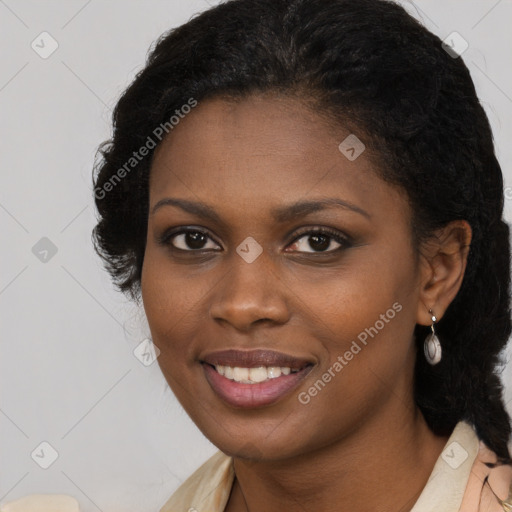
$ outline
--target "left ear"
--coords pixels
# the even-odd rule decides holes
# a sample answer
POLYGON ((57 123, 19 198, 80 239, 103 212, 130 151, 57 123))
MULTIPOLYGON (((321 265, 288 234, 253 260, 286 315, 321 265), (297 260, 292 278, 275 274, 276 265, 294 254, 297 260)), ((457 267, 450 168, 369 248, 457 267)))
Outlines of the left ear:
POLYGON ((430 314, 427 310, 431 309, 439 322, 446 310, 457 294, 461 286, 465 272, 472 235, 472 231, 468 222, 464 220, 456 220, 439 229, 429 240, 423 243, 421 250, 422 263, 421 268, 420 294, 417 315, 417 323, 428 326, 432 323, 430 314))

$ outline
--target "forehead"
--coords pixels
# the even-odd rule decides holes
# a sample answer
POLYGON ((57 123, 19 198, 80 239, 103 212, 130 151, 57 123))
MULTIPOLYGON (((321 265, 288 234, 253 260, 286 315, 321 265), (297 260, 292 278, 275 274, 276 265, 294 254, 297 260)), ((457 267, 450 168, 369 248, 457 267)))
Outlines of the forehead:
MULTIPOLYGON (((254 95, 237 101, 215 98, 202 101, 188 114, 182 118, 155 151, 150 175, 150 200, 151 206, 167 195, 179 195, 216 203, 234 203, 268 205, 320 196, 337 196, 367 207, 397 206, 397 201, 405 201, 404 193, 384 182, 378 175, 366 149, 353 161, 338 146, 349 137, 349 142, 360 138, 342 126, 335 126, 296 98, 254 95)), ((365 137, 359 133, 363 143, 365 137)), ((362 146, 354 148, 359 152, 362 146)))

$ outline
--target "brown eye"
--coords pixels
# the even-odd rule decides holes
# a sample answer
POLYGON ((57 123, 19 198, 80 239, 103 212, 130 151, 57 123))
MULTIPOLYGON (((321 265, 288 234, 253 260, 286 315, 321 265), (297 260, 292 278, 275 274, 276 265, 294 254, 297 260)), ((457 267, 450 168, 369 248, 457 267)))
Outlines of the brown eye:
POLYGON ((219 246, 214 242, 212 240, 208 234, 203 231, 195 229, 184 229, 177 232, 173 232, 165 234, 158 241, 163 245, 168 245, 179 250, 193 252, 203 250, 215 249, 219 246), (208 246, 209 239, 212 243, 208 246))
POLYGON ((351 245, 348 238, 333 230, 325 228, 321 228, 316 230, 311 230, 302 234, 296 238, 291 247, 293 251, 315 253, 326 252, 328 253, 335 252, 343 248, 349 247, 351 245), (333 242, 338 245, 333 248, 332 247, 333 242))

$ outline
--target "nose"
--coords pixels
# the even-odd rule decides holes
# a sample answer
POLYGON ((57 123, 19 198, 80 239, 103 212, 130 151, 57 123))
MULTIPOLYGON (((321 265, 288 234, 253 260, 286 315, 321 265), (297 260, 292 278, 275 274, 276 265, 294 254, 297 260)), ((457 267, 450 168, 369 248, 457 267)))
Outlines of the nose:
POLYGON ((251 263, 248 263, 235 254, 229 271, 216 288, 216 292, 213 296, 210 311, 210 315, 216 322, 230 325, 240 331, 249 331, 257 324, 266 323, 273 325, 280 325, 286 323, 289 318, 289 311, 284 294, 285 286, 275 269, 271 269, 264 252, 259 258, 251 263))

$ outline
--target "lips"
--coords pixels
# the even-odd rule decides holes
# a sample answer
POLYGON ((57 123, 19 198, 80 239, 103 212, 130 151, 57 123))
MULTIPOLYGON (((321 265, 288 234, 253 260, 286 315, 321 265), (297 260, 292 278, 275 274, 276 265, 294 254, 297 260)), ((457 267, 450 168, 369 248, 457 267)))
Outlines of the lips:
POLYGON ((314 364, 310 360, 299 358, 279 352, 267 350, 253 350, 249 351, 231 350, 225 350, 208 354, 202 358, 202 361, 213 366, 222 366, 247 368, 264 367, 288 367, 294 370, 298 370, 309 364, 314 364))
POLYGON ((252 408, 270 405, 280 400, 292 392, 309 373, 314 365, 313 361, 270 350, 253 350, 249 351, 231 350, 226 350, 208 354, 202 358, 201 362, 205 376, 212 390, 228 405, 239 408, 252 408))

